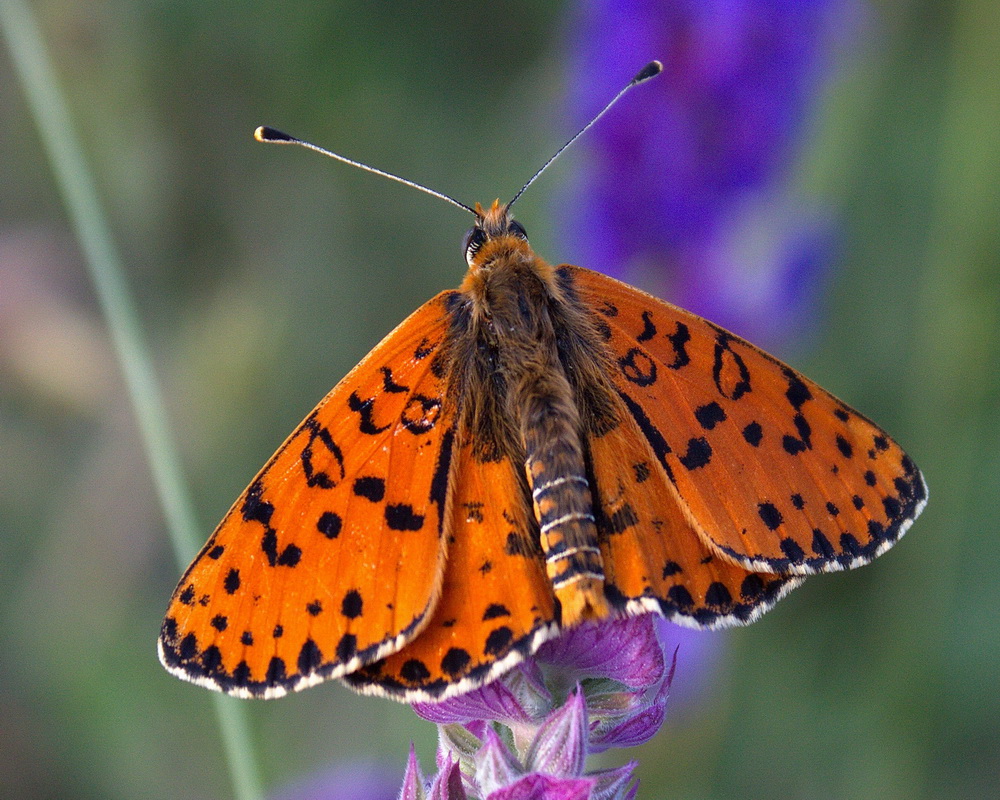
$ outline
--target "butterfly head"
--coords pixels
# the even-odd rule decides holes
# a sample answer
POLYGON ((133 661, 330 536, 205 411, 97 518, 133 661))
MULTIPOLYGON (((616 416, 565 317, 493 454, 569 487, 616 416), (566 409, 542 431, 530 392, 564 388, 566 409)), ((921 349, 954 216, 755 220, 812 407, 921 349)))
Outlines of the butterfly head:
POLYGON ((477 202, 473 211, 476 219, 473 227, 467 232, 463 242, 462 249, 467 262, 471 268, 480 268, 504 252, 523 250, 530 253, 526 232, 523 226, 510 215, 509 210, 510 204, 501 205, 496 199, 493 204, 486 210, 477 202))

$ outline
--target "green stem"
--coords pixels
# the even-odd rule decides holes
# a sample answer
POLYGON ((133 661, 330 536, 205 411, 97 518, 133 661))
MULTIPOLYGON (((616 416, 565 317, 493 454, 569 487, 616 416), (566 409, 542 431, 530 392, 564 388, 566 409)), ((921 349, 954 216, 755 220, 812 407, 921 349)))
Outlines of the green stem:
MULTIPOLYGON (((20 0, 0 0, 0 26, 16 71, 35 121, 98 297, 131 400, 177 562, 183 568, 197 548, 199 538, 191 500, 181 475, 180 461, 169 430, 164 405, 133 302, 88 169, 36 21, 28 4, 20 0)), ((256 763, 253 758, 246 712, 241 705, 221 695, 216 695, 216 710, 235 794, 241 800, 259 800, 263 795, 256 763)))

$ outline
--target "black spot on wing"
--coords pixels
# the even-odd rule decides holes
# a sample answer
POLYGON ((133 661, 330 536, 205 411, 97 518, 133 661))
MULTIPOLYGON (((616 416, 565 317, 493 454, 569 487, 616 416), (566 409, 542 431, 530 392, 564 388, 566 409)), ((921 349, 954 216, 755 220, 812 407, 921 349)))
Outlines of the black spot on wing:
POLYGON ((438 512, 438 535, 443 531, 444 517, 444 510, 447 491, 448 478, 451 462, 454 437, 454 428, 448 428, 442 436, 441 445, 436 461, 434 475, 432 479, 429 496, 429 501, 437 506, 438 512))
POLYGON ((241 508, 241 516, 245 522, 259 522, 268 528, 274 511, 273 504, 262 499, 263 485, 259 479, 254 481, 248 489, 241 508))
POLYGON ((713 401, 713 402, 700 406, 694 410, 695 417, 701 427, 707 430, 713 430, 717 424, 725 421, 727 417, 723 409, 718 403, 713 401))
POLYGON ((426 434, 436 426, 441 409, 442 403, 441 398, 432 398, 419 394, 414 394, 409 398, 401 416, 401 423, 406 430, 415 435, 426 434))
POLYGON ((306 675, 311 673, 320 667, 323 661, 322 654, 317 644, 311 639, 307 639, 300 650, 297 662, 299 674, 306 675))
POLYGON ((361 432, 366 435, 376 435, 389 430, 390 424, 380 427, 375 424, 373 416, 374 403, 374 399, 370 398, 363 400, 353 391, 348 399, 348 408, 359 415, 359 428, 361 432))
MULTIPOLYGON (((300 457, 307 482, 310 487, 329 489, 338 485, 343 479, 345 474, 342 453, 328 429, 319 424, 314 414, 307 419, 303 426, 309 433, 308 439, 300 457), (323 468, 318 468, 318 462, 322 462, 323 468), (322 447, 323 455, 319 452, 318 447, 322 447)), ((356 396, 352 394, 352 399, 356 396)))
POLYGON ((758 505, 758 513, 761 520, 768 529, 773 531, 779 527, 783 522, 783 518, 780 512, 775 505, 769 502, 763 502, 758 505))
POLYGON ((341 607, 341 614, 348 619, 354 619, 362 615, 363 609, 363 601, 360 593, 357 589, 352 589, 345 594, 342 600, 341 607))
POLYGON ((385 495, 385 481, 382 477, 368 476, 356 478, 353 485, 353 493, 357 496, 362 497, 376 503, 381 501, 385 495))
POLYGON ((342 527, 342 518, 334 512, 328 511, 322 514, 317 523, 317 528, 327 539, 336 539, 340 532, 342 527))
POLYGON ((745 426, 742 432, 744 438, 751 446, 756 447, 760 444, 763 434, 761 425, 758 422, 754 421, 745 426))
POLYGON ((437 346, 437 343, 432 341, 425 336, 414 350, 414 358, 417 360, 422 360, 433 353, 437 346))
POLYGON ((690 363, 690 357, 685 348, 691 337, 688 327, 683 323, 677 322, 675 332, 667 335, 674 353, 674 361, 667 365, 669 369, 676 370, 680 369, 690 363))
POLYGON ((782 442, 783 448, 789 455, 796 455, 808 449, 812 449, 811 438, 811 427, 803 414, 797 412, 793 418, 793 422, 796 428, 797 436, 789 434, 784 434, 782 442))
POLYGON ((386 506, 384 516, 389 529, 397 531, 418 531, 424 526, 424 515, 416 513, 410 504, 391 504, 386 506))
POLYGON ((488 635, 484 648, 484 655, 494 657, 498 657, 504 654, 509 648, 514 637, 513 632, 508 626, 502 626, 495 629, 488 635))
POLYGON ((781 540, 780 547, 788 561, 793 564, 801 564, 805 559, 805 553, 801 546, 793 538, 787 537, 781 540))
POLYGON ((733 339, 730 333, 718 328, 714 349, 713 368, 713 380, 718 391, 725 398, 736 401, 751 390, 750 373, 743 359, 738 352, 732 349, 731 343, 733 339))
POLYGON ((786 397, 795 410, 799 411, 801 407, 804 403, 812 398, 811 392, 800 376, 790 368, 786 366, 782 369, 788 383, 788 387, 786 390, 786 397))
POLYGON ((640 522, 639 516, 631 504, 626 503, 609 515, 606 509, 601 508, 598 522, 602 533, 614 535, 622 533, 640 522))
POLYGON ((423 682, 430 678, 431 674, 424 662, 417 659, 409 659, 400 667, 400 677, 411 683, 418 684, 423 682))
POLYGON ((636 341, 641 343, 650 340, 656 335, 657 331, 656 327, 652 321, 652 315, 650 311, 644 310, 641 315, 644 325, 643 330, 636 337, 636 341))
POLYGON ((269 686, 277 686, 285 683, 287 678, 286 667, 284 660, 281 657, 273 656, 269 663, 265 678, 265 683, 269 686))
POLYGON ((670 560, 664 566, 661 574, 664 579, 671 576, 682 573, 683 571, 682 567, 677 562, 670 560))
POLYGON ((457 677, 461 672, 465 670, 471 660, 470 654, 465 650, 461 648, 451 648, 446 653, 441 662, 441 668, 444 672, 453 677, 457 677))
POLYGON ((720 582, 714 582, 709 585, 705 595, 705 601, 707 605, 719 607, 726 610, 733 603, 731 594, 726 586, 720 582))
POLYGON ((277 560, 277 565, 287 567, 293 568, 297 566, 301 559, 302 551, 297 545, 291 543, 286 546, 277 560))
POLYGON ((844 458, 852 458, 853 454, 853 447, 850 442, 841 435, 839 433, 836 437, 836 445, 839 451, 844 458))
POLYGON ((691 438, 688 443, 687 452, 679 459, 681 464, 688 469, 692 470, 703 467, 709 464, 712 456, 712 449, 707 439, 701 438, 691 438))
POLYGON ((495 603, 489 605, 483 615, 482 620, 486 621, 500 617, 505 617, 510 616, 510 611, 504 605, 495 603))
POLYGON ((403 393, 411 390, 407 386, 395 383, 393 377, 391 368, 387 366, 382 366, 380 370, 383 376, 383 387, 386 392, 391 393, 403 393))
POLYGON ((657 368, 655 362, 642 350, 638 348, 631 348, 624 356, 618 359, 618 365, 625 379, 634 384, 641 387, 649 386, 655 383, 657 379, 657 368))
POLYGON ((357 651, 357 639, 355 635, 347 633, 342 636, 337 645, 336 650, 336 654, 338 661, 343 662, 350 660, 354 656, 357 651))
POLYGON ((831 560, 835 558, 836 552, 832 544, 820 528, 813 529, 813 537, 811 547, 814 554, 823 560, 831 560))

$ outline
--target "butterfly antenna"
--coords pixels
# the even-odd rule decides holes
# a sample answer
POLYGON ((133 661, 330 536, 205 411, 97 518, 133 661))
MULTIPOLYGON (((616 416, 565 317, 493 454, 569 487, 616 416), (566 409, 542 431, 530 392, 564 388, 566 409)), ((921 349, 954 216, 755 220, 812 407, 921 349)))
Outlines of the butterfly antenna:
POLYGON ((254 132, 254 138, 260 142, 297 145, 317 152, 342 162, 411 187, 448 202, 475 215, 474 209, 447 195, 417 183, 338 154, 304 140, 299 139, 276 129, 265 126, 259 126, 254 132))
POLYGON ((524 185, 507 205, 508 210, 525 191, 557 158, 602 117, 632 88, 660 74, 663 68, 661 62, 654 60, 649 63, 589 122, 561 147, 543 165, 524 185))

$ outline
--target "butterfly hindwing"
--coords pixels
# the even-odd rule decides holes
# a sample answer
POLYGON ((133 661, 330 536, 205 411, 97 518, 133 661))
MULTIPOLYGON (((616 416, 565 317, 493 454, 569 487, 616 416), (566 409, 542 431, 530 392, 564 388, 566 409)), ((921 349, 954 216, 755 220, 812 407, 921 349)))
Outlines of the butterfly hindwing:
POLYGON ((447 329, 446 298, 452 293, 443 293, 425 304, 399 326, 338 384, 285 442, 234 505, 181 580, 170 603, 160 638, 160 658, 169 670, 186 679, 239 696, 275 696, 348 672, 398 649, 425 626, 438 597, 445 554, 444 514, 454 430, 435 356, 447 329))
POLYGON ((508 458, 483 462, 469 442, 458 448, 446 527, 448 554, 440 599, 425 629, 402 649, 345 677, 351 687, 362 692, 389 695, 411 702, 421 700, 440 700, 482 684, 505 672, 557 632, 554 593, 546 575, 538 540, 537 527, 531 518, 523 481, 508 458))
POLYGON ((752 571, 804 574, 850 568, 870 561, 900 538, 926 503, 926 485, 912 461, 882 430, 811 381, 744 340, 692 314, 603 275, 577 267, 561 267, 582 302, 596 312, 597 325, 613 354, 612 378, 617 390, 696 523, 698 532, 713 550, 752 571))
POLYGON ((752 572, 715 552, 700 536, 686 506, 676 497, 677 492, 638 426, 622 408, 622 422, 613 429, 588 441, 589 462, 588 469, 604 566, 606 595, 613 605, 632 614, 655 610, 676 623, 691 627, 714 628, 751 623, 805 579, 801 577, 752 572))

